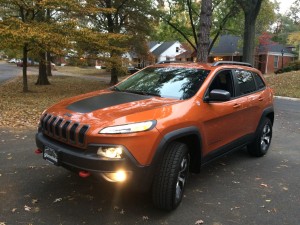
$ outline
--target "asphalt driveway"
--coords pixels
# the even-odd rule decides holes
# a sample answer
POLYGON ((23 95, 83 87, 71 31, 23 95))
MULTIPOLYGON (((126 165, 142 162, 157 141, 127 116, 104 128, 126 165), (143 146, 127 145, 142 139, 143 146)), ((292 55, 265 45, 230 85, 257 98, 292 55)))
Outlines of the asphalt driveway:
POLYGON ((276 118, 272 145, 267 156, 260 158, 250 157, 245 150, 241 150, 216 161, 202 169, 201 174, 197 175, 191 175, 182 204, 174 211, 168 213, 154 209, 148 195, 121 190, 105 183, 98 183, 82 179, 64 169, 50 165, 39 156, 33 153, 35 148, 34 138, 35 130, 18 131, 0 130, 0 225, 38 225, 42 224, 51 225, 61 224, 65 225, 96 224, 187 224, 229 225, 244 224, 259 225, 263 224, 278 225, 300 225, 300 175, 300 101, 291 101, 279 98, 275 102, 276 112, 276 118))

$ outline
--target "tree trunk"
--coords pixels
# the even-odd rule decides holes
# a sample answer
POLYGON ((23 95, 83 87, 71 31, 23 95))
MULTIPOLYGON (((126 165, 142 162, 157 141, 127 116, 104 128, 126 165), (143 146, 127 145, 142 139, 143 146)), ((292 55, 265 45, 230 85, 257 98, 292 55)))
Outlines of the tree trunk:
POLYGON ((197 62, 207 63, 208 59, 208 52, 210 40, 210 31, 212 23, 211 19, 212 15, 212 0, 203 0, 201 4, 200 23, 198 37, 197 56, 197 62))
POLYGON ((46 70, 47 76, 52 76, 52 72, 51 61, 51 56, 50 52, 47 52, 46 55, 46 63, 47 61, 46 66, 47 67, 46 70))
POLYGON ((251 0, 253 1, 245 0, 236 0, 236 2, 240 5, 244 12, 245 19, 244 30, 243 54, 243 61, 249 63, 253 65, 254 61, 255 38, 255 25, 258 14, 260 10, 261 6, 263 0, 251 0))
POLYGON ((24 44, 23 49, 23 92, 27 92, 29 91, 28 87, 27 72, 27 57, 28 51, 27 47, 28 49, 28 44, 24 44))
POLYGON ((252 13, 248 12, 250 13, 245 13, 245 25, 244 34, 243 53, 243 61, 246 62, 247 62, 253 65, 254 61, 254 57, 255 39, 255 20, 253 20, 253 16, 252 13))
POLYGON ((113 63, 111 70, 111 78, 110 85, 114 85, 118 83, 118 69, 114 65, 113 63))
POLYGON ((47 72, 46 63, 46 59, 45 55, 46 56, 45 52, 41 51, 39 54, 40 61, 39 64, 39 72, 38 79, 36 83, 36 85, 48 85, 51 83, 48 81, 47 72))

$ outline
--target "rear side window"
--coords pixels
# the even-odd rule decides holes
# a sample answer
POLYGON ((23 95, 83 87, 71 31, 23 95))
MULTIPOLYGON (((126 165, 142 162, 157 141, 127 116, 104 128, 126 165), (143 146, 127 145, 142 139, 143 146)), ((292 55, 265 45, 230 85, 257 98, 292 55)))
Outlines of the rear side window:
POLYGON ((257 74, 255 73, 253 73, 253 75, 255 79, 258 90, 264 89, 265 88, 265 84, 261 77, 257 74))
POLYGON ((239 95, 243 95, 256 91, 256 86, 254 78, 251 72, 244 70, 235 70, 235 74, 238 84, 239 95))

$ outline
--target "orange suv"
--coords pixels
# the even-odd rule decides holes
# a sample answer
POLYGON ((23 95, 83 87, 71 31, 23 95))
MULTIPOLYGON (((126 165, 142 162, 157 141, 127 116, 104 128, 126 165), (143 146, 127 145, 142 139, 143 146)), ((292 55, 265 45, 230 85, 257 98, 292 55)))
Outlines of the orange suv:
POLYGON ((90 93, 67 99, 47 109, 42 115, 36 137, 37 153, 42 153, 43 158, 54 164, 77 172, 82 177, 92 176, 101 177, 110 182, 127 183, 140 190, 151 190, 153 202, 156 207, 167 210, 175 209, 181 202, 189 171, 194 172, 199 172, 201 167, 212 160, 234 150, 247 146, 249 153, 255 156, 262 156, 266 154, 270 145, 272 136, 272 127, 274 120, 273 97, 272 91, 266 84, 260 72, 246 63, 221 61, 213 64, 179 63, 159 64, 147 67, 124 80, 111 88, 90 93))

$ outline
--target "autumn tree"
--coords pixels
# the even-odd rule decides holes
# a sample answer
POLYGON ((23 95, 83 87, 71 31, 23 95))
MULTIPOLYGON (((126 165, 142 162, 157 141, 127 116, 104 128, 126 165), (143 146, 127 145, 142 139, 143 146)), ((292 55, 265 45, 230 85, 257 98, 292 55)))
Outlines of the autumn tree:
POLYGON ((134 44, 132 40, 143 42, 146 40, 146 36, 150 34, 151 28, 151 23, 150 25, 151 18, 149 16, 152 4, 150 0, 141 1, 137 0, 86 0, 87 5, 96 9, 103 8, 107 10, 104 12, 99 12, 91 13, 87 16, 88 24, 92 30, 113 35, 115 38, 107 40, 110 48, 109 52, 102 49, 96 49, 99 51, 99 55, 106 59, 110 66, 111 70, 111 79, 110 83, 114 84, 118 82, 118 75, 122 66, 122 55, 126 52, 134 48, 134 44), (104 56, 109 55, 108 59, 104 56))
MULTIPOLYGON (((70 43, 68 38, 70 30, 74 30, 76 26, 72 21, 66 21, 53 24, 43 19, 46 7, 51 7, 55 9, 67 9, 69 5, 74 5, 76 1, 66 1, 50 0, 46 1, 36 0, 35 1, 29 0, 18 0, 14 1, 4 0, 0 0, 1 11, 0 30, 2 40, 0 44, 2 48, 10 49, 11 48, 22 50, 23 66, 23 91, 28 92, 27 75, 27 60, 29 51, 36 53, 50 51, 60 54, 64 51, 61 49, 68 49, 70 43)), ((38 79, 37 84, 49 84, 46 76, 39 76, 38 79)))
POLYGON ((228 32, 227 26, 228 22, 234 19, 239 12, 239 8, 234 0, 228 0, 224 1, 220 0, 215 0, 211 1, 211 7, 210 11, 204 11, 200 10, 201 6, 200 1, 186 0, 173 0, 174 4, 169 4, 168 7, 159 7, 159 15, 161 20, 156 29, 156 33, 152 37, 153 39, 158 40, 165 41, 174 40, 178 40, 189 43, 196 53, 199 39, 198 41, 198 36, 199 32, 202 32, 202 28, 200 28, 200 11, 202 11, 204 16, 212 13, 211 18, 206 21, 212 20, 211 27, 208 37, 213 39, 209 41, 209 45, 208 49, 204 55, 208 56, 209 52, 220 35, 225 32, 228 32))

